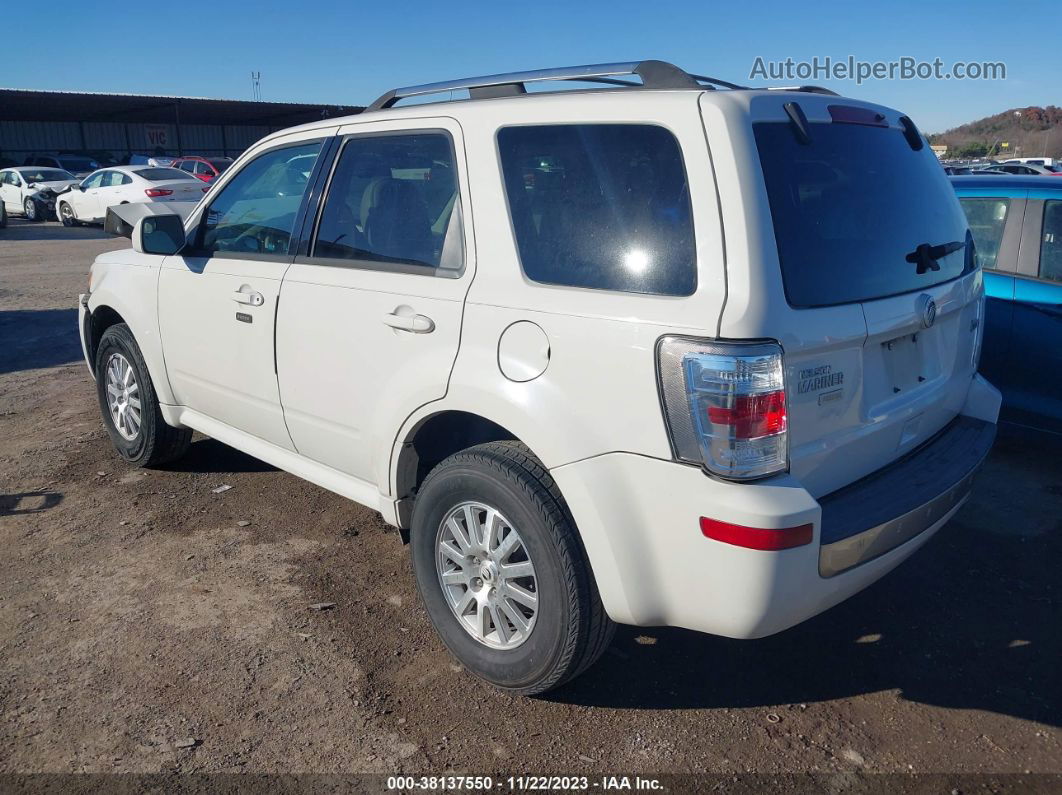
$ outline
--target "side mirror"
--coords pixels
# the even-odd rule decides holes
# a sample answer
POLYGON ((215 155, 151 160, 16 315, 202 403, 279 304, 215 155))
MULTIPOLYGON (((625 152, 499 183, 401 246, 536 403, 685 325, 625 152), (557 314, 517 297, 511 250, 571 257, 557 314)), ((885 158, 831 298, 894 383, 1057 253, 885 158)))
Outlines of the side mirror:
POLYGON ((175 214, 145 216, 138 220, 133 228, 132 235, 133 249, 139 253, 162 255, 172 255, 177 253, 184 247, 186 240, 183 217, 175 214))

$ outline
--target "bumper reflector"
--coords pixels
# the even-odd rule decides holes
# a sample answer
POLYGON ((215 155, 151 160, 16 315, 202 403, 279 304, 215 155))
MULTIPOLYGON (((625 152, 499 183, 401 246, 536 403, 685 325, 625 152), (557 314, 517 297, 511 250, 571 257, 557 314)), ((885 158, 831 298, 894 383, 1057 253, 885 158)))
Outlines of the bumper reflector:
POLYGON ((813 524, 806 524, 794 527, 778 529, 767 529, 747 527, 723 522, 706 517, 700 517, 700 527, 704 536, 711 539, 750 549, 769 551, 786 549, 809 544, 813 538, 813 524))

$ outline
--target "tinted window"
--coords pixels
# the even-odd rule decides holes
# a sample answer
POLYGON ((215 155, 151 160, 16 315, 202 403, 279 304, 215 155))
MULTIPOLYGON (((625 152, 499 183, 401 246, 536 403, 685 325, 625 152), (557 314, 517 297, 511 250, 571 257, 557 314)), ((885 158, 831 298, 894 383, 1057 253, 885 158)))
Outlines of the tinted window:
POLYGON ((154 167, 148 168, 140 169, 135 172, 137 176, 150 181, 159 181, 189 179, 195 179, 187 173, 179 169, 168 167, 154 167))
POLYGON ((523 272, 532 280, 549 284, 667 295, 690 295, 697 287, 694 238, 686 177, 679 145, 670 132, 658 126, 601 124, 512 127, 499 130, 498 143, 512 222, 523 272))
POLYGON ((177 166, 180 170, 185 171, 190 173, 194 171, 195 167, 195 161, 186 160, 182 160, 177 162, 177 166))
POLYGON ((302 168, 308 161, 311 168, 321 148, 320 141, 268 151, 245 165, 214 199, 205 214, 201 227, 200 248, 208 252, 224 252, 286 254, 294 221, 309 181, 302 168))
POLYGON ((223 172, 232 164, 231 160, 221 159, 223 160, 211 160, 210 162, 213 166, 217 172, 219 174, 223 172))
POLYGON ((213 175, 214 171, 209 164, 201 161, 195 161, 194 173, 208 175, 213 175))
POLYGON ((62 157, 59 163, 55 163, 52 159, 48 159, 47 165, 60 165, 63 169, 71 171, 89 171, 99 167, 98 163, 87 158, 73 157, 62 157))
POLYGON ((447 134, 427 133, 360 137, 352 138, 345 143, 336 166, 322 213, 312 254, 316 257, 423 266, 454 271, 461 269, 463 259, 459 212, 455 212, 458 200, 452 145, 447 134))
POLYGON ((966 215, 975 244, 977 263, 982 267, 988 269, 996 268, 997 256, 1009 209, 1010 200, 1003 198, 962 198, 960 202, 966 215))
POLYGON ((953 279, 972 266, 965 245, 930 262, 939 269, 927 268, 918 247, 967 242, 968 225, 952 188, 928 145, 914 152, 899 129, 844 123, 811 123, 809 144, 800 144, 790 123, 754 123, 753 127, 769 199, 787 298, 791 305, 807 307, 857 302, 918 290, 953 279))
POLYGON ((1045 201, 1041 245, 1039 275, 1042 278, 1062 283, 1062 201, 1056 200, 1045 201))

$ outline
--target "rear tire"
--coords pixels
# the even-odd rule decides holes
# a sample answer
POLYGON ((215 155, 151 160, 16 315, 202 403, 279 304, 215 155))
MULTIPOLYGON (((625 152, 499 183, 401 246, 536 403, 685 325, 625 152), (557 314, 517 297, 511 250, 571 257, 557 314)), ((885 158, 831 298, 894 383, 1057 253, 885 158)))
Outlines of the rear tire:
POLYGON ((605 613, 575 526, 553 478, 527 448, 516 441, 481 444, 448 457, 428 475, 416 499, 411 524, 412 558, 418 589, 433 625, 452 654, 473 673, 500 688, 524 695, 539 694, 564 684, 592 665, 609 645, 615 626, 605 613), (493 552, 488 538, 492 526, 499 538, 493 552))
POLYGON ((186 452, 191 442, 192 430, 173 428, 164 421, 153 385, 145 361, 132 333, 126 324, 118 324, 108 328, 102 336, 95 358, 96 383, 99 402, 105 426, 116 450, 125 460, 137 467, 153 467, 174 460, 186 452))

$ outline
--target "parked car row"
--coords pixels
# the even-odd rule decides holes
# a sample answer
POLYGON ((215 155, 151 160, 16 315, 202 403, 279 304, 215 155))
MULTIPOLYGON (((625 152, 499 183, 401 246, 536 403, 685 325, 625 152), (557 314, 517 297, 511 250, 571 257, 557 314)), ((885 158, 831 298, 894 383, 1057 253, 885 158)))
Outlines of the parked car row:
POLYGON ((62 169, 24 166, 0 170, 0 198, 7 212, 35 221, 57 218, 66 226, 100 222, 105 218, 108 207, 127 203, 146 202, 197 201, 208 188, 194 176, 179 168, 144 166, 120 166, 96 170, 80 181, 71 173, 62 169))

